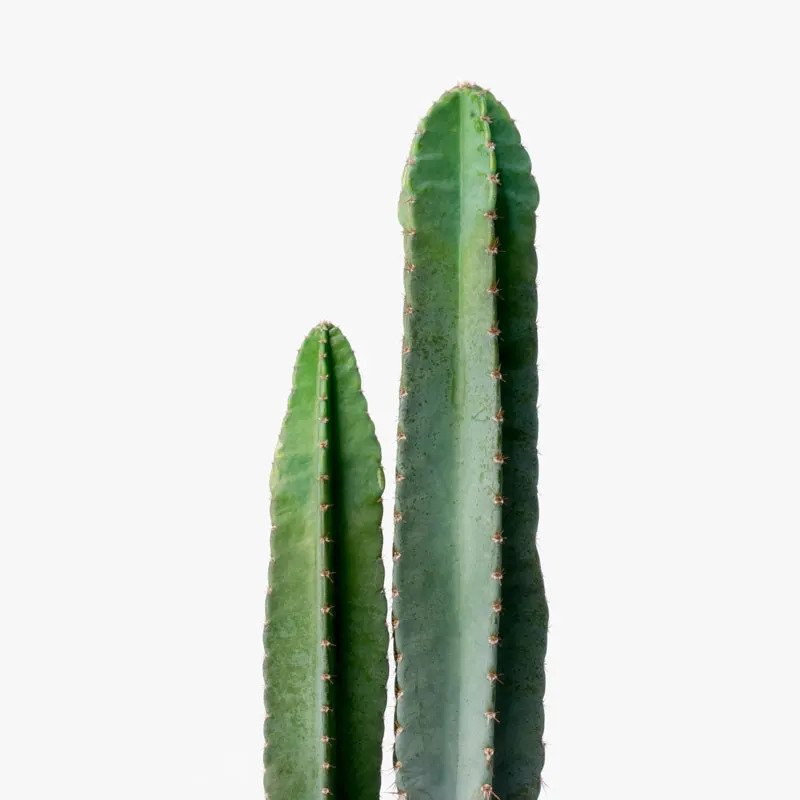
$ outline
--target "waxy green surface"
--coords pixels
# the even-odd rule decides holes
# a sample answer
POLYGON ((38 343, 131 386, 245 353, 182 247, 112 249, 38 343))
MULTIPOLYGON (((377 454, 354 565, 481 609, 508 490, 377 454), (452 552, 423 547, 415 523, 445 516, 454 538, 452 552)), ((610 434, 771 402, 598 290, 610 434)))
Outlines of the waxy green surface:
POLYGON ((298 353, 292 390, 271 475, 271 552, 265 626, 265 789, 270 800, 319 800, 326 797, 353 800, 376 800, 379 792, 388 641, 381 555, 381 498, 384 486, 379 447, 367 409, 353 352, 339 329, 325 323, 312 330, 298 353))
POLYGON ((405 328, 398 442, 394 559, 393 619, 397 668, 396 751, 397 790, 411 800, 535 800, 540 789, 547 610, 535 541, 537 522, 537 378, 535 214, 539 194, 516 128, 503 107, 488 93, 476 87, 460 87, 442 96, 419 126, 404 174, 399 214, 405 237, 405 328))

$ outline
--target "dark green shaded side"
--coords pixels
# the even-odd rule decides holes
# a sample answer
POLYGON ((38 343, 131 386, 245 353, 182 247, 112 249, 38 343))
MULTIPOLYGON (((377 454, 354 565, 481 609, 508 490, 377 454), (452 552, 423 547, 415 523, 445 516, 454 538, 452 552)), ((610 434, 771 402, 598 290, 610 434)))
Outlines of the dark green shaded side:
POLYGON ((539 196, 513 122, 489 93, 468 85, 444 94, 419 126, 404 175, 399 217, 404 230, 406 265, 405 333, 398 442, 393 607, 397 669, 396 764, 398 793, 409 800, 531 800, 539 795, 541 764, 543 665, 547 613, 535 544, 537 518, 536 317, 534 214, 539 196))
POLYGON ((503 612, 500 619, 500 638, 498 669, 503 682, 497 689, 497 706, 501 723, 496 730, 494 790, 502 800, 535 800, 539 795, 544 758, 543 729, 544 662, 547 640, 548 610, 536 542, 539 512, 537 491, 538 471, 538 390, 537 289, 536 285, 537 259, 534 244, 539 191, 531 172, 531 160, 521 144, 519 132, 503 106, 488 92, 486 97, 501 184, 498 194, 496 232, 500 244, 495 262, 500 290, 497 298, 500 360, 503 371, 501 398, 503 408, 502 449, 508 460, 503 469, 503 490, 508 500, 503 509, 503 612))
POLYGON ((379 792, 388 641, 381 555, 381 497, 384 485, 378 444, 361 389, 355 358, 340 330, 325 323, 312 330, 298 353, 294 384, 272 471, 272 526, 270 570, 265 629, 265 721, 264 782, 267 797, 309 800, 324 797, 375 800, 379 792))

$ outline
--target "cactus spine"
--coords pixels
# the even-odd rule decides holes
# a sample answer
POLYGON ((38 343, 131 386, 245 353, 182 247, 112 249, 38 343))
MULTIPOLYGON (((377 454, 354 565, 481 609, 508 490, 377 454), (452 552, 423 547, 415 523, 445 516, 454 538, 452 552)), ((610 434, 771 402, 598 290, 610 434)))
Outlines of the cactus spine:
POLYGON ((534 241, 538 190, 516 128, 503 106, 489 93, 474 86, 458 86, 435 103, 416 134, 404 174, 399 210, 405 243, 405 303, 395 519, 393 618, 397 683, 395 763, 398 793, 409 800, 534 800, 539 796, 543 755, 544 660, 548 615, 535 539, 538 520, 536 272, 534 241))
POLYGON ((317 800, 327 797, 354 800, 376 800, 379 790, 388 640, 381 554, 381 497, 384 486, 379 447, 361 389, 354 355, 340 329, 324 323, 312 330, 299 350, 292 389, 271 476, 271 551, 264 637, 265 709, 264 784, 268 799, 317 800))

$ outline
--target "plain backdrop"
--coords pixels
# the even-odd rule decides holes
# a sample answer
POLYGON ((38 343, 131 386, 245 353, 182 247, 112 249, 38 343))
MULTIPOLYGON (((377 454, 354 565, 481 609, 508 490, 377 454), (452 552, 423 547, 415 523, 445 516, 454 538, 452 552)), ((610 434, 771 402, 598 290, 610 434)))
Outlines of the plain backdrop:
POLYGON ((0 15, 0 794, 10 800, 181 800, 260 799, 261 790, 261 632, 268 552, 268 475, 299 341, 322 318, 341 325, 356 352, 390 476, 393 472, 402 311, 402 252, 396 205, 402 166, 415 126, 437 95, 458 81, 473 80, 491 88, 516 117, 540 184, 541 551, 552 614, 548 667, 545 795, 548 800, 800 797, 798 616, 800 395, 798 380, 800 235, 797 7, 793 2, 727 0, 508 2, 267 2, 151 0, 133 2, 4 0, 0 15))

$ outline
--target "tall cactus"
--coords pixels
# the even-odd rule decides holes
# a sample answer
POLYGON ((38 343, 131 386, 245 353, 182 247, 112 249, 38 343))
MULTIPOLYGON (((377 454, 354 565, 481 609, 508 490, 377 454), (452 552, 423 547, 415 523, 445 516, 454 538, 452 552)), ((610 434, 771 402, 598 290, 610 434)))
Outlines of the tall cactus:
POLYGON ((384 486, 379 447, 360 386, 360 379, 352 349, 338 328, 325 323, 312 330, 300 349, 294 373, 294 383, 271 475, 271 552, 264 635, 265 709, 264 784, 268 799, 315 800, 326 797, 354 800, 376 800, 379 790, 388 640, 381 554, 381 497, 384 486))
POLYGON ((544 661, 548 615, 535 539, 538 520, 536 270, 534 242, 538 190, 517 130, 505 109, 490 93, 469 84, 446 92, 418 128, 404 174, 399 214, 405 238, 405 314, 396 486, 393 609, 397 682, 395 764, 398 795, 409 800, 535 800, 539 795, 543 762, 544 661))

